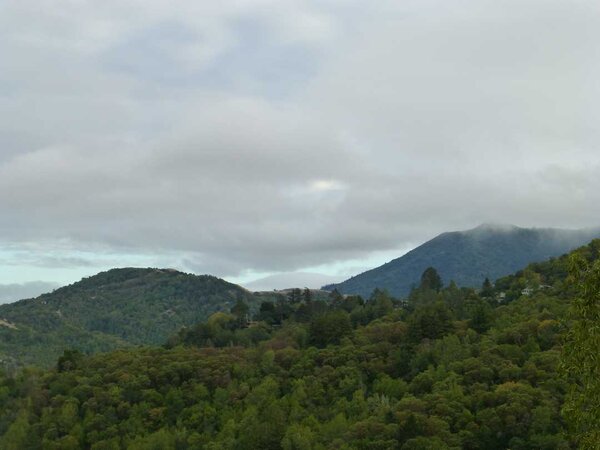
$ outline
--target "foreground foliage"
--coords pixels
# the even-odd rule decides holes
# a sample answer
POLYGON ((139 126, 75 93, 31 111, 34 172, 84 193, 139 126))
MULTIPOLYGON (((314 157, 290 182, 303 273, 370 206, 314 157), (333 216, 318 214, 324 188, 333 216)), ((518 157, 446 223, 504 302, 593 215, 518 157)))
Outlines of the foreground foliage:
POLYGON ((571 280, 576 290, 576 297, 571 303, 572 326, 568 333, 563 355, 563 367, 569 379, 569 391, 564 411, 578 441, 578 448, 585 450, 594 450, 600 448, 600 360, 598 352, 600 348, 600 258, 600 242, 594 242, 586 251, 574 254, 571 258, 571 280))

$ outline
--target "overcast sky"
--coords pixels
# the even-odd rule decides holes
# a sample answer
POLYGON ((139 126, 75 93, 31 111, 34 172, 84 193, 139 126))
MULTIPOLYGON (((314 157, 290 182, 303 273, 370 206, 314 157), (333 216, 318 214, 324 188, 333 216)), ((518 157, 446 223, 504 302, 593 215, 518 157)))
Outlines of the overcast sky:
POLYGON ((0 284, 65 283, 113 266, 166 266, 197 273, 211 273, 241 283, 265 276, 292 276, 298 272, 342 277, 387 261, 443 231, 470 228, 484 221, 531 226, 582 227, 600 224, 600 126, 600 3, 594 0, 405 0, 367 2, 348 0, 258 0, 204 1, 110 0, 98 1, 0 0, 0 284))

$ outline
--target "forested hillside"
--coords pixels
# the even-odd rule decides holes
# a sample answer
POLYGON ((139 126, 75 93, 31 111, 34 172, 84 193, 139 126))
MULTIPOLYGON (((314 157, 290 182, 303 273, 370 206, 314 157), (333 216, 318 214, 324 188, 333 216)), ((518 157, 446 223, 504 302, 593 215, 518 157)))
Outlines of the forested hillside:
MULTIPOLYGON (((28 370, 0 380, 0 448, 7 449, 307 449, 514 449, 574 449, 577 443, 566 434, 561 412, 569 382, 557 373, 573 287, 567 280, 568 258, 564 257, 531 266, 480 290, 437 285, 435 269, 427 270, 405 304, 378 290, 366 301, 357 296, 344 297, 334 292, 328 302, 317 301, 308 294, 289 301, 263 302, 252 321, 247 318, 248 305, 239 298, 228 313, 213 314, 208 321, 181 330, 169 338, 163 347, 128 349, 86 357, 78 352, 65 352, 51 371, 28 370)), ((600 240, 576 251, 585 260, 598 260, 600 240)))
POLYGON ((448 283, 453 279, 459 286, 480 287, 485 278, 492 280, 511 274, 532 262, 545 260, 551 257, 557 257, 587 243, 592 239, 600 237, 600 229, 566 230, 559 229, 523 228, 507 225, 482 225, 472 230, 444 233, 427 242, 404 255, 381 266, 355 276, 341 283, 323 287, 329 290, 335 289, 346 294, 369 295, 375 288, 386 289, 393 295, 401 297, 406 296, 412 287, 416 285, 422 272, 428 267, 432 266, 436 268, 444 281, 448 283))
POLYGON ((0 306, 0 359, 5 367, 25 364, 49 365, 53 363, 65 348, 73 348, 85 352, 105 351, 130 345, 151 344, 160 344, 182 326, 189 325, 205 320, 215 311, 228 311, 238 299, 242 299, 255 309, 260 298, 238 286, 212 276, 198 276, 167 269, 147 269, 125 268, 109 270, 36 298, 0 306))

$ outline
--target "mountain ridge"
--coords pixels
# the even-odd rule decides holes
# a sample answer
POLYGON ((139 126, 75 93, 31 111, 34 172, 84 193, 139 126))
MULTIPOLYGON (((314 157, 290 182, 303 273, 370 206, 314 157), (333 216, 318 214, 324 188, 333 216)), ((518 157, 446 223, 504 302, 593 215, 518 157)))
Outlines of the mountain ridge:
POLYGON ((468 230, 444 232, 403 255, 377 267, 356 275, 340 283, 323 286, 326 291, 336 289, 343 294, 357 294, 367 297, 376 288, 388 290, 393 296, 406 296, 414 285, 418 284, 420 275, 428 267, 435 267, 446 284, 452 280, 462 286, 479 287, 486 277, 492 281, 498 278, 509 274, 533 262, 559 256, 600 236, 600 227, 577 229, 543 228, 524 228, 509 224, 484 223, 476 227, 468 230))

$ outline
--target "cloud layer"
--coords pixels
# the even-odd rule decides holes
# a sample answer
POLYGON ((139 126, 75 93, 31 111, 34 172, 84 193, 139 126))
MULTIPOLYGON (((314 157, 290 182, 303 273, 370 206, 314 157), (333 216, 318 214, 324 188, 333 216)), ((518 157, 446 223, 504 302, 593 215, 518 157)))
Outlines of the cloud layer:
POLYGON ((440 232, 490 222, 576 227, 600 224, 595 205, 600 204, 600 133, 594 121, 600 111, 599 71, 600 5, 590 0, 383 1, 367 6, 363 2, 258 0, 233 2, 143 1, 68 2, 59 9, 52 1, 3 1, 0 15, 0 246, 32 248, 45 258, 59 245, 65 255, 70 251, 154 254, 157 262, 175 260, 180 268, 231 277, 249 272, 284 272, 347 260, 361 260, 376 251, 400 248, 440 232))

